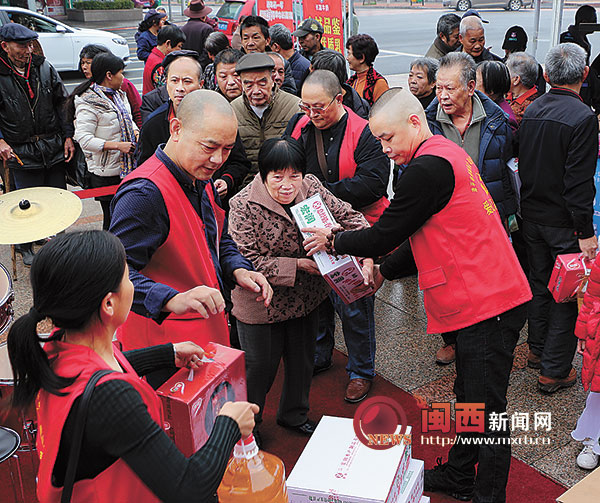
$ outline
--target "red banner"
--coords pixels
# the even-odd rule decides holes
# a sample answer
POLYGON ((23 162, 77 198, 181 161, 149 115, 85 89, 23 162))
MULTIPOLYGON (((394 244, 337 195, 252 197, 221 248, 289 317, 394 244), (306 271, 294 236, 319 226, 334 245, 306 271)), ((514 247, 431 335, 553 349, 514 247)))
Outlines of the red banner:
POLYGON ((315 19, 321 23, 324 29, 324 33, 322 37, 322 43, 324 47, 335 50, 344 54, 345 50, 344 43, 342 9, 342 4, 341 0, 305 0, 303 3, 303 19, 311 18, 315 19))
POLYGON ((267 20, 271 26, 278 23, 285 25, 290 31, 294 31, 295 29, 293 21, 293 0, 257 0, 257 14, 267 20))

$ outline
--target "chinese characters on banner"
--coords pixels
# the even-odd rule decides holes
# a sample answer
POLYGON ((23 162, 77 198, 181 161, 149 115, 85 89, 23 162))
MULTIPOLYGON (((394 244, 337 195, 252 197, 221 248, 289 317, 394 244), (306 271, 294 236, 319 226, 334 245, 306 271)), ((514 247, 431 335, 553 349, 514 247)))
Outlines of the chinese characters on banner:
POLYGON ((342 16, 342 0, 304 0, 303 5, 303 19, 311 18, 315 19, 322 24, 324 31, 321 41, 324 47, 340 52, 344 54, 345 49, 344 44, 344 40, 342 16))
MULTIPOLYGON (((526 412, 514 412, 510 417, 506 412, 500 413, 490 412, 488 420, 489 431, 507 431, 510 427, 511 431, 521 430, 526 431, 543 431, 548 432, 552 430, 551 412, 535 412, 530 423, 530 414, 526 412)), ((455 403, 456 433, 483 433, 485 429, 485 405, 481 403, 455 403)), ((422 410, 422 432, 439 431, 443 433, 449 433, 451 429, 451 404, 433 402, 430 409, 422 410)))
POLYGON ((278 23, 285 25, 292 33, 295 29, 293 21, 293 0, 257 0, 257 14, 267 20, 271 26, 278 23))

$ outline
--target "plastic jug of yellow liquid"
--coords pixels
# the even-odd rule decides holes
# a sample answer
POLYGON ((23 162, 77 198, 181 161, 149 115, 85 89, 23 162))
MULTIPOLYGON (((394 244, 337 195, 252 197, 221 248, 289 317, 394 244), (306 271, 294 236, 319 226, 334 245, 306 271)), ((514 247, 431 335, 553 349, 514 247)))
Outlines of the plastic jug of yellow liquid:
POLYGON ((248 438, 240 440, 234 448, 234 452, 217 492, 220 503, 288 503, 288 499, 285 481, 285 468, 281 459, 274 455, 259 450, 253 436, 252 434, 248 438))

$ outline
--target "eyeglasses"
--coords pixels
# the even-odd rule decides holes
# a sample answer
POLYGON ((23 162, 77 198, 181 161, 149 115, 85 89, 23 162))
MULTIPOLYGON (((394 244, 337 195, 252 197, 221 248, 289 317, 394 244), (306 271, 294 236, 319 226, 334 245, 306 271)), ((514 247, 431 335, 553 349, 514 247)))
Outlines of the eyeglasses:
POLYGON ((299 104, 299 109, 309 116, 312 113, 321 114, 327 110, 341 93, 338 93, 331 101, 328 105, 324 107, 312 106, 307 105, 301 101, 299 104))

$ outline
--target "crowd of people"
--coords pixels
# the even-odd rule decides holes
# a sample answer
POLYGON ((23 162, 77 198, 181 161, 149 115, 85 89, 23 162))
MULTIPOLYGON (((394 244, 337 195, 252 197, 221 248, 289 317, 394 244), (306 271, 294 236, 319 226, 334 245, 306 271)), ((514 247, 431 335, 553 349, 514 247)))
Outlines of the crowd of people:
MULTIPOLYGON (((410 63, 408 89, 392 88, 374 66, 379 49, 373 36, 358 33, 346 40, 346 56, 323 46, 324 27, 316 19, 305 19, 295 31, 253 15, 242 19, 232 41, 215 29, 203 0, 193 0, 184 12, 190 19, 182 28, 168 22, 165 12, 148 10, 136 36, 138 58, 145 62, 142 96, 123 75, 124 62, 101 46, 85 46, 79 57, 84 81, 69 97, 54 67, 31 49, 38 34, 15 22, 0 28, 0 157, 8 163, 14 188, 41 186, 66 188, 65 174, 73 163, 86 166, 86 188, 118 186, 115 195, 100 196, 104 231, 68 232, 50 240, 34 255, 33 242, 17 245, 25 266, 31 266, 33 308, 11 327, 8 342, 15 378, 15 404, 24 405, 37 398, 41 459, 38 488, 41 501, 54 501, 63 488, 79 398, 95 369, 113 370, 96 385, 75 478, 74 501, 85 501, 110 483, 124 500, 164 501, 213 500, 234 442, 252 432, 260 445, 262 412, 282 358, 286 370, 277 415, 279 426, 310 436, 317 424, 309 418, 311 377, 331 368, 337 312, 348 353, 345 401, 357 404, 369 394, 376 369, 375 293, 384 281, 417 274, 428 319, 427 331, 444 339, 434 361, 457 366, 454 390, 458 402, 485 403, 485 416, 506 414, 508 382, 520 330, 528 323, 528 366, 540 370, 536 386, 546 395, 574 385, 578 377, 572 363, 577 350, 583 355, 582 381, 590 396, 572 437, 585 443, 576 463, 589 470, 598 464, 600 369, 598 345, 600 265, 594 265, 580 315, 576 303, 555 303, 547 287, 557 254, 581 252, 587 261, 595 260, 598 245, 593 224, 600 82, 590 43, 578 24, 597 21, 594 7, 581 6, 573 24, 546 56, 543 67, 527 51, 527 34, 520 25, 507 29, 500 57, 486 47, 484 20, 476 10, 440 16, 430 50, 410 63), (208 341, 234 346, 245 352, 249 401, 225 404, 206 445, 186 459, 162 431, 161 411, 153 391, 182 366, 197 368, 208 341), (369 294, 348 304, 326 284, 312 256, 318 251, 358 256, 369 294), (338 224, 334 229, 302 229, 312 235, 304 240, 292 216, 292 205, 318 193, 338 224), (41 349, 35 323, 49 317, 56 328, 41 349), (389 177, 393 175, 394 197, 388 200, 389 177)), ((425 472, 425 489, 479 502, 505 502, 511 455, 508 428, 492 428, 487 420, 481 445, 464 440, 473 434, 459 434, 445 462, 425 472)))

